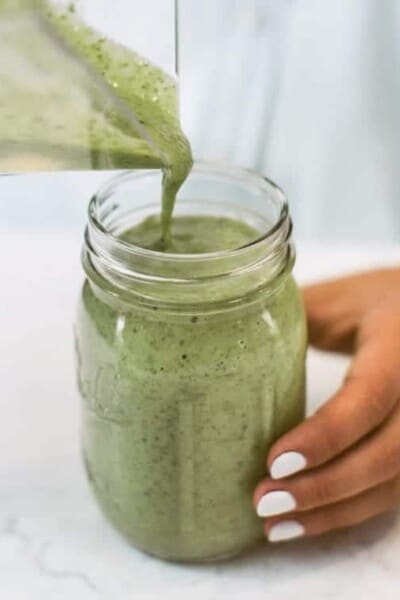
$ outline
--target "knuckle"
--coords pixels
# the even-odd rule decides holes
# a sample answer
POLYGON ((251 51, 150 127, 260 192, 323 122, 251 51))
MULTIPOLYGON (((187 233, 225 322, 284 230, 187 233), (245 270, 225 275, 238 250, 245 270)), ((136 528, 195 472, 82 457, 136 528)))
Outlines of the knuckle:
POLYGON ((368 380, 363 376, 350 372, 345 380, 346 390, 350 398, 353 394, 358 400, 358 404, 366 410, 369 417, 369 422, 378 424, 383 421, 389 412, 392 405, 392 400, 391 395, 387 393, 385 386, 382 386, 382 381, 389 381, 389 374, 381 377, 379 382, 375 382, 368 380))
POLYGON ((321 438, 320 438, 325 449, 325 454, 329 457, 337 455, 338 453, 342 451, 342 429, 339 425, 336 418, 331 418, 334 416, 321 411, 320 416, 322 417, 321 422, 321 438))
POLYGON ((325 505, 331 503, 335 496, 335 486, 333 482, 329 479, 325 478, 319 478, 314 484, 312 491, 312 503, 316 505, 325 505))

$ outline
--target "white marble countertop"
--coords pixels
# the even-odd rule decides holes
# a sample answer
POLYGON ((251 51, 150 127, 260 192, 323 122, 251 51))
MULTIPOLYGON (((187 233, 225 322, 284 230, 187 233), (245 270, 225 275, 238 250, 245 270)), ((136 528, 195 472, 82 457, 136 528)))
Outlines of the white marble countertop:
MULTIPOLYGON (((71 325, 80 278, 79 251, 80 241, 69 235, 34 235, 21 233, 1 236, 0 247, 2 282, 0 313, 0 597, 5 600, 93 600, 98 599, 189 600, 288 600, 306 597, 310 600, 336 599, 391 600, 398 597, 400 582, 400 520, 393 513, 353 530, 312 540, 271 547, 264 546, 240 558, 218 565, 188 566, 168 564, 149 557, 128 546, 110 527, 99 512, 90 494, 80 462, 79 447, 79 404, 74 378, 71 325)), ((307 245, 300 248, 297 272, 301 281, 363 267, 400 262, 400 248, 388 245, 349 246, 307 245)), ((324 400, 338 383, 346 366, 346 359, 312 353, 309 357, 309 412, 324 400)))

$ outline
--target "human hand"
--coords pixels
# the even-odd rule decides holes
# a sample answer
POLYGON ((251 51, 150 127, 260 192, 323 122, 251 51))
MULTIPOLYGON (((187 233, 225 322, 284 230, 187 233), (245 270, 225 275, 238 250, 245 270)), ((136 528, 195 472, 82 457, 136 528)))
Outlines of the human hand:
POLYGON ((265 518, 265 532, 270 541, 279 541, 301 536, 313 536, 332 530, 354 525, 400 505, 400 269, 386 269, 348 277, 308 287, 303 292, 308 321, 310 343, 323 350, 355 353, 343 385, 315 414, 279 439, 271 448, 267 462, 271 476, 263 480, 257 487, 254 494, 254 504, 259 515, 265 518))

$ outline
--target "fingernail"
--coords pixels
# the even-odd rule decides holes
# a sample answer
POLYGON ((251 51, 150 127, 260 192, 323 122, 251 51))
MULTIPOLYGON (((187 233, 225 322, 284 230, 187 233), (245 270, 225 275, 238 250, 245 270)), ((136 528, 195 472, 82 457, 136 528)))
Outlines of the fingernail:
POLYGON ((296 506, 296 501, 293 495, 286 491, 271 491, 263 496, 258 503, 256 510, 259 517, 268 517, 284 513, 293 510, 296 506))
POLYGON ((291 452, 286 452, 277 457, 273 462, 270 469, 270 474, 273 479, 278 479, 286 477, 302 470, 306 467, 307 462, 305 456, 299 452, 289 451, 291 452))
POLYGON ((297 538, 304 536, 305 530, 303 525, 298 522, 294 520, 287 520, 276 524, 271 528, 268 534, 268 542, 276 542, 289 540, 297 538))

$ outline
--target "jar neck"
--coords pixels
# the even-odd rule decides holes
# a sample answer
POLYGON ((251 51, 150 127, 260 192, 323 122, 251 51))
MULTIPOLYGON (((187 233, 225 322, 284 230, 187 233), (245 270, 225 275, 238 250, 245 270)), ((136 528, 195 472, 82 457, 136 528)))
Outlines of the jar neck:
MULTIPOLYGON (((291 271, 294 261, 294 250, 290 242, 292 226, 287 203, 281 190, 269 181, 246 171, 202 164, 196 166, 194 176, 203 177, 217 176, 226 180, 235 176, 235 184, 250 187, 255 186, 261 199, 261 206, 273 202, 273 207, 263 225, 261 215, 258 225, 260 235, 256 240, 243 247, 231 250, 206 254, 188 255, 162 253, 145 249, 122 240, 118 237, 132 222, 131 217, 135 213, 136 223, 146 217, 148 213, 158 208, 147 205, 128 209, 122 200, 118 201, 118 189, 128 183, 135 196, 135 186, 140 197, 140 186, 156 176, 152 171, 128 173, 113 179, 94 196, 89 207, 89 221, 86 229, 83 253, 83 265, 89 279, 104 294, 146 307, 181 311, 226 309, 256 300, 260 293, 266 294, 273 293, 291 271)), ((207 210, 212 215, 221 210, 220 203, 188 199, 184 203, 184 209, 192 214, 199 214, 207 210)), ((243 216, 239 205, 231 204, 230 215, 239 219, 243 216)), ((252 219, 256 213, 251 211, 252 219)))

